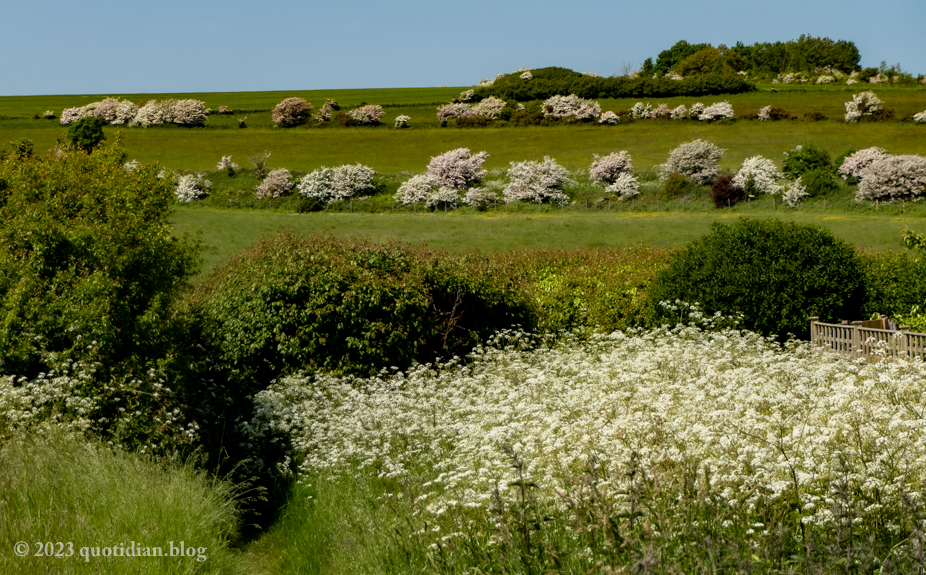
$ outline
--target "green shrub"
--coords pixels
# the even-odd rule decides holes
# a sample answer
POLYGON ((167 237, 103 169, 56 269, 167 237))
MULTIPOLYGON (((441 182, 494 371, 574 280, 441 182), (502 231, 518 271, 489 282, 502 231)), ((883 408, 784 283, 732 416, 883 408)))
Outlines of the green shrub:
POLYGON ((673 172, 666 177, 663 187, 659 194, 659 198, 665 201, 668 201, 682 197, 697 188, 697 184, 690 178, 677 172, 673 172))
POLYGON ((835 174, 835 167, 829 154, 827 151, 812 144, 802 144, 785 153, 786 156, 782 166, 783 173, 791 178, 796 178, 811 170, 821 170, 835 174))
POLYGON ((862 262, 851 246, 822 228, 775 220, 742 220, 732 225, 713 224, 711 233, 696 240, 678 253, 665 272, 658 277, 651 291, 650 301, 657 316, 664 314, 658 302, 679 300, 697 304, 707 313, 744 314, 743 327, 783 339, 790 333, 806 338, 809 333, 809 317, 817 316, 824 320, 861 319, 866 287, 862 262))
POLYGON ((802 118, 804 122, 814 122, 826 120, 828 118, 823 113, 816 111, 812 111, 804 114, 802 118))
POLYGON ((926 307, 926 257, 919 253, 885 251, 860 254, 866 277, 868 289, 863 316, 868 317, 874 314, 884 314, 894 318, 909 313, 914 306, 926 307))
POLYGON ((71 145, 75 148, 83 150, 89 153, 106 139, 103 131, 103 127, 105 123, 102 119, 91 116, 86 116, 71 124, 67 132, 66 138, 71 145))
POLYGON ((804 172, 801 176, 801 182, 804 186, 807 193, 812 197, 826 197, 839 189, 839 185, 831 170, 820 168, 814 168, 804 172))
POLYGON ((34 156, 34 145, 32 141, 23 137, 22 139, 15 140, 10 142, 11 154, 17 160, 23 160, 31 158, 34 156))

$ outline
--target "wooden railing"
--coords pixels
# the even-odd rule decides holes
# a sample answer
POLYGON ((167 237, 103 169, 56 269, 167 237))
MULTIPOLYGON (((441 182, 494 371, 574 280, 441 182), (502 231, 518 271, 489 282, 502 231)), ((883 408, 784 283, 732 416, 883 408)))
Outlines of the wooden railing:
POLYGON ((887 357, 914 358, 926 359, 926 334, 910 332, 908 326, 901 326, 897 329, 890 329, 887 319, 883 317, 879 320, 844 322, 840 324, 831 324, 820 322, 818 317, 811 317, 811 342, 815 345, 821 346, 842 354, 865 357, 883 354, 887 357))

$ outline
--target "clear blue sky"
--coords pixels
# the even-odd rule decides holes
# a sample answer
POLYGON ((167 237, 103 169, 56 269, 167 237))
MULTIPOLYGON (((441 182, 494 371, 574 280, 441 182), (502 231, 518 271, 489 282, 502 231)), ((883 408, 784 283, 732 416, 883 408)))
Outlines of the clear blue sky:
POLYGON ((795 39, 802 34, 855 41, 862 55, 862 66, 900 63, 906 72, 926 74, 926 0, 778 0, 774 2, 741 0, 661 1, 574 0, 570 3, 547 0, 429 0, 341 0, 324 2, 288 0, 147 0, 54 0, 36 1, 0 0, 0 95, 241 91, 475 85, 480 79, 524 67, 560 66, 607 75, 619 74, 626 63, 634 67, 678 41, 734 44, 795 39))

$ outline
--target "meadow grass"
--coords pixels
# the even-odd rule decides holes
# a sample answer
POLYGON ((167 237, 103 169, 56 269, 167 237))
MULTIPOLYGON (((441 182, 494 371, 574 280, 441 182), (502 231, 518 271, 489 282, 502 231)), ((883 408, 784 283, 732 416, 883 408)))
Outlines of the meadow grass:
MULTIPOLYGON (((187 462, 160 463, 102 445, 52 432, 23 439, 13 439, 0 446, 0 571, 25 575, 53 573, 144 574, 243 573, 238 559, 239 553, 228 546, 237 533, 238 522, 231 486, 210 478, 187 462), (198 549, 195 557, 94 557, 91 548, 130 546, 134 540, 136 547, 161 547, 164 554, 169 554, 171 541, 178 548, 181 541, 198 549), (72 555, 65 557, 36 556, 38 542, 72 542, 72 555), (29 553, 22 558, 14 554, 14 545, 21 540, 29 545, 29 553), (89 561, 80 556, 85 546, 89 561), (198 561, 200 547, 206 559, 198 561)), ((70 549, 62 547, 59 552, 66 555, 70 549)))
MULTIPOLYGON (((247 157, 267 149, 272 152, 270 166, 309 171, 318 167, 361 162, 382 173, 422 172, 430 157, 459 146, 491 153, 486 169, 504 169, 511 162, 552 156, 570 170, 587 169, 595 153, 602 155, 619 150, 629 150, 636 169, 650 169, 664 161, 669 151, 683 142, 701 137, 729 150, 720 166, 732 171, 747 157, 760 154, 779 162, 783 153, 798 144, 812 142, 838 156, 851 148, 882 146, 892 153, 926 153, 923 126, 897 121, 878 123, 844 124, 844 102, 864 87, 835 87, 779 86, 773 94, 765 85, 759 92, 696 98, 637 98, 600 101, 603 110, 626 110, 637 101, 675 105, 728 100, 740 117, 753 117, 763 105, 779 105, 799 116, 812 111, 822 112, 829 120, 809 123, 801 121, 762 122, 746 119, 711 125, 690 121, 640 121, 614 126, 587 125, 536 127, 439 128, 434 108, 457 94, 463 88, 441 88, 193 94, 127 95, 132 99, 198 97, 215 109, 224 103, 237 111, 231 116, 212 115, 201 129, 164 126, 145 129, 109 127, 105 130, 111 142, 119 131, 131 158, 147 163, 156 162, 173 169, 212 170, 221 156, 230 155, 245 167, 247 157), (274 128, 270 118, 271 107, 287 96, 304 96, 318 106, 329 96, 348 106, 365 102, 384 104, 387 112, 381 127, 274 128), (394 118, 402 113, 412 117, 407 130, 393 129, 394 118), (247 116, 247 129, 237 129, 237 118, 247 116)), ((102 99, 98 96, 40 96, 0 98, 0 144, 20 138, 32 139, 38 151, 50 149, 67 131, 57 120, 31 119, 49 107, 60 114, 60 109, 102 99)), ((926 109, 926 90, 917 88, 874 88, 900 118, 926 109)))
POLYGON ((926 224, 921 217, 897 215, 855 215, 806 210, 752 210, 747 207, 704 213, 657 212, 591 212, 537 213, 530 210, 535 206, 523 206, 524 213, 506 212, 474 215, 463 210, 458 212, 376 214, 327 212, 300 214, 275 212, 270 210, 229 210, 180 207, 173 218, 177 233, 201 233, 203 244, 203 270, 207 270, 250 245, 263 235, 276 233, 279 229, 289 229, 304 233, 327 232, 337 235, 361 235, 378 241, 399 240, 417 245, 461 251, 471 249, 500 251, 524 248, 555 247, 570 249, 594 247, 615 247, 640 244, 652 247, 680 247, 708 232, 711 224, 739 217, 775 217, 805 224, 818 224, 863 250, 902 250, 901 235, 905 227, 926 233, 926 224))

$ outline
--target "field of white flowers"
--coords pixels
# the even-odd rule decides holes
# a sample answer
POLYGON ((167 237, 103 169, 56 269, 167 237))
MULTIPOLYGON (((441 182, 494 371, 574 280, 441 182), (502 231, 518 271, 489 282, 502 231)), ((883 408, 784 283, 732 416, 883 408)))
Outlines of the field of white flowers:
POLYGON ((605 468, 633 462, 650 477, 667 477, 681 469, 700 469, 709 477, 717 503, 749 514, 758 507, 799 504, 799 523, 826 529, 835 523, 834 505, 848 496, 856 521, 879 523, 890 532, 902 529, 888 519, 902 506, 920 500, 926 485, 926 367, 922 362, 850 360, 795 341, 782 346, 747 331, 703 328, 712 318, 699 318, 699 323, 650 331, 617 332, 584 339, 572 335, 543 343, 523 333, 504 333, 466 359, 363 380, 322 377, 286 377, 258 395, 260 417, 253 423, 253 432, 281 431, 291 435, 302 473, 351 474, 361 470, 425 486, 415 503, 423 516, 435 517, 454 509, 489 510, 500 499, 515 502, 525 481, 536 487, 537 499, 553 502, 592 462, 605 468))

